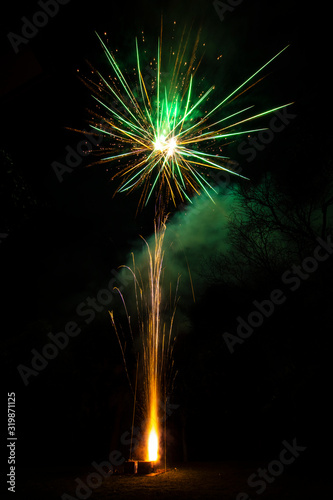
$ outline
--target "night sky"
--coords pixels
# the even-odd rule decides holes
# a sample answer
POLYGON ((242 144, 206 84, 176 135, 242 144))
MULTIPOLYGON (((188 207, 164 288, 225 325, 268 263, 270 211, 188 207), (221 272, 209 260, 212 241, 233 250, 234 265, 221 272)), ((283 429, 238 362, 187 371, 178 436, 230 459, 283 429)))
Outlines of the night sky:
MULTIPOLYGON (((119 266, 128 263, 130 251, 141 248, 139 235, 149 238, 153 229, 153 204, 135 217, 138 196, 113 195, 116 188, 105 166, 86 167, 93 159, 83 156, 76 167, 59 182, 51 165, 56 161, 64 164, 68 146, 75 149, 82 137, 68 128, 87 129, 88 109, 93 106, 89 91, 77 77, 90 71, 86 61, 106 67, 95 32, 108 34, 109 45, 128 58, 136 36, 143 30, 149 39, 157 40, 162 12, 165 26, 173 23, 202 26, 202 40, 206 42, 207 58, 202 68, 221 90, 232 88, 288 43, 290 47, 266 73, 267 78, 260 88, 264 105, 276 105, 293 101, 293 120, 249 164, 237 150, 237 142, 229 149, 255 187, 260 184, 263 175, 270 172, 282 192, 288 195, 292 208, 320 198, 332 170, 330 109, 330 52, 328 42, 328 8, 295 1, 276 2, 245 0, 221 21, 211 1, 142 1, 133 3, 98 0, 91 2, 70 1, 26 44, 20 44, 16 54, 6 34, 21 33, 24 15, 30 20, 39 8, 37 1, 7 3, 2 14, 1 58, 1 122, 0 219, 1 307, 1 361, 5 392, 16 391, 17 432, 20 440, 19 464, 38 463, 41 456, 50 463, 88 463, 102 458, 113 449, 129 452, 120 442, 120 435, 131 427, 132 402, 117 341, 110 322, 107 304, 87 316, 78 315, 78 306, 107 286, 119 266), (40 352, 49 340, 48 334, 61 332, 73 322, 80 330, 48 365, 24 384, 16 366, 31 364, 32 349, 40 352), (223 76, 214 71, 216 56, 223 53, 223 76)), ((307 459, 312 463, 323 463, 328 438, 331 360, 329 341, 331 334, 332 256, 286 300, 260 328, 231 354, 223 338, 224 331, 235 332, 237 316, 245 317, 254 309, 253 300, 266 300, 272 290, 279 288, 281 274, 314 252, 317 235, 327 239, 332 222, 332 213, 329 209, 325 235, 313 234, 313 242, 296 261, 294 255, 271 275, 251 277, 242 285, 233 285, 209 264, 216 256, 208 238, 189 247, 188 255, 198 294, 196 303, 191 302, 184 277, 184 299, 180 298, 180 318, 174 330, 177 335, 175 358, 178 374, 170 402, 176 406, 169 418, 170 459, 212 460, 255 456, 279 450, 283 439, 297 439, 308 447, 307 459)), ((327 190, 321 206, 333 195, 327 190)), ((123 315, 115 298, 113 307, 123 315)), ((194 218, 199 228, 200 213, 194 218)))

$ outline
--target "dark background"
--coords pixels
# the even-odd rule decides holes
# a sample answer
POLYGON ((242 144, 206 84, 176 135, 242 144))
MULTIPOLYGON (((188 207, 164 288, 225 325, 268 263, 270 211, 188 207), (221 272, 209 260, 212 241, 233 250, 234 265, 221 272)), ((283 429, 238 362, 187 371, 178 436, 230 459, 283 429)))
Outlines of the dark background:
MULTIPOLYGON (((36 1, 16 2, 2 7, 1 154, 1 233, 9 234, 0 243, 2 305, 1 332, 3 380, 6 392, 16 391, 17 402, 18 461, 21 466, 44 460, 50 463, 86 463, 103 458, 113 449, 121 449, 126 456, 128 449, 120 444, 120 435, 131 426, 132 404, 116 339, 105 307, 88 326, 75 314, 76 306, 88 296, 94 297, 110 280, 112 270, 125 262, 140 233, 147 237, 152 231, 152 208, 135 217, 136 199, 120 195, 113 199, 115 187, 108 172, 102 167, 86 168, 89 157, 60 183, 51 167, 53 161, 64 162, 67 145, 75 146, 81 138, 65 127, 86 128, 87 108, 91 106, 90 94, 77 77, 77 70, 86 71, 86 58, 97 65, 102 63, 102 54, 94 33, 107 31, 110 44, 126 52, 137 34, 142 30, 154 39, 158 37, 161 11, 166 24, 172 22, 202 24, 209 56, 219 50, 225 58, 227 84, 232 85, 287 44, 291 46, 276 66, 278 79, 270 78, 268 88, 275 102, 295 101, 296 122, 260 156, 256 171, 272 170, 291 183, 321 175, 320 167, 330 158, 330 50, 327 21, 330 16, 327 8, 301 2, 245 1, 221 22, 211 1, 185 2, 82 2, 71 0, 32 40, 15 54, 7 38, 7 32, 21 33, 22 15, 31 18, 39 7, 36 1), (32 348, 41 350, 47 340, 47 332, 60 332, 70 320, 78 321, 83 331, 36 377, 31 377, 26 388, 17 371, 17 364, 30 365, 32 348)), ((252 456, 279 451, 283 439, 296 439, 307 447, 310 463, 324 464, 329 430, 330 360, 328 345, 331 323, 310 306, 305 314, 301 295, 287 305, 270 326, 277 335, 268 346, 259 335, 249 340, 240 353, 230 356, 221 338, 221 302, 226 300, 223 287, 208 287, 206 294, 187 312, 193 326, 191 334, 178 332, 180 340, 176 358, 179 375, 171 402, 179 406, 169 418, 170 458, 207 460, 220 458, 252 456), (290 359, 283 365, 286 343, 291 343, 296 374, 290 368, 290 359), (272 381, 273 363, 278 367, 274 372, 278 380, 272 381)), ((251 298, 237 295, 228 298, 224 319, 231 324, 236 316, 246 311, 251 298)), ((310 298, 320 291, 312 289, 310 298)))

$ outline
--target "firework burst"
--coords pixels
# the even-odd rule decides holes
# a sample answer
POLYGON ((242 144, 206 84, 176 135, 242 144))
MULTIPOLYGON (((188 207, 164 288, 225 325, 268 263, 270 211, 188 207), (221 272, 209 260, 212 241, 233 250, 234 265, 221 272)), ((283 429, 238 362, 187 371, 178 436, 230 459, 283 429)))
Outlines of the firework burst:
POLYGON ((199 39, 198 35, 192 54, 188 60, 185 55, 187 42, 180 45, 178 51, 172 53, 172 72, 162 73, 162 49, 161 38, 158 39, 156 56, 150 64, 154 69, 154 75, 150 84, 143 76, 141 68, 141 58, 138 40, 135 41, 136 66, 134 70, 137 82, 135 87, 131 86, 112 53, 101 38, 97 34, 113 74, 106 78, 97 70, 98 82, 89 81, 84 82, 93 90, 93 96, 98 104, 99 112, 92 112, 93 118, 91 125, 93 132, 107 137, 108 143, 100 152, 103 157, 95 163, 112 163, 112 179, 121 179, 116 192, 128 193, 141 188, 139 207, 145 206, 154 192, 161 197, 165 206, 171 201, 176 206, 178 201, 191 201, 191 195, 203 192, 210 197, 215 190, 208 173, 211 169, 228 172, 242 177, 230 168, 230 159, 222 154, 222 147, 240 135, 250 134, 265 129, 261 128, 251 129, 243 127, 247 123, 291 104, 285 104, 253 114, 253 106, 244 107, 229 114, 226 110, 227 105, 252 87, 257 82, 256 77, 288 47, 281 50, 221 100, 212 105, 215 85, 199 91, 195 89, 195 75, 201 62, 196 55, 199 39))

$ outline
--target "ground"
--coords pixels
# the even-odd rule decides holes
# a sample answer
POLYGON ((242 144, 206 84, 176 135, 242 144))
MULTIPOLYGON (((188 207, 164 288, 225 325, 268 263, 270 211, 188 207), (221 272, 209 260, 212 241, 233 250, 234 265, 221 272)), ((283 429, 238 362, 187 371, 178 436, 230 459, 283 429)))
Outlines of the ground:
MULTIPOLYGON (((260 494, 259 487, 249 487, 247 483, 248 477, 257 471, 258 467, 263 467, 264 463, 246 462, 237 462, 201 463, 196 462, 170 467, 166 472, 153 476, 112 475, 103 479, 102 484, 97 488, 87 488, 82 485, 89 483, 89 474, 93 472, 93 468, 69 469, 47 469, 31 470, 27 469, 21 473, 21 485, 16 497, 25 500, 51 500, 55 499, 70 500, 78 499, 107 500, 139 500, 143 499, 156 500, 176 499, 211 500, 253 500, 259 497, 263 500, 312 500, 328 498, 329 492, 329 477, 324 474, 319 479, 317 473, 306 474, 302 471, 295 469, 286 470, 276 478, 260 494), (78 478, 82 480, 81 485, 82 489, 77 490, 78 478)), ((92 475, 90 480, 94 480, 92 475)))

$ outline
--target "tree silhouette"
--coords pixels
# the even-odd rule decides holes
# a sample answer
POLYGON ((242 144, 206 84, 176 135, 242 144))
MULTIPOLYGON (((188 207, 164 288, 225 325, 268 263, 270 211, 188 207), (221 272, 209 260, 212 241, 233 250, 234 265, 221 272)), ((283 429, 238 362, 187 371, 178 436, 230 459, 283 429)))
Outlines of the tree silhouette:
POLYGON ((234 199, 233 210, 229 218, 229 227, 228 240, 230 244, 230 252, 214 256, 210 261, 205 263, 205 273, 212 283, 232 284, 245 287, 276 278, 290 265, 300 261, 312 253, 318 237, 326 238, 333 230, 333 177, 331 171, 327 170, 318 180, 313 182, 306 195, 295 190, 283 190, 271 173, 266 174, 258 185, 243 183, 230 189, 234 199))

